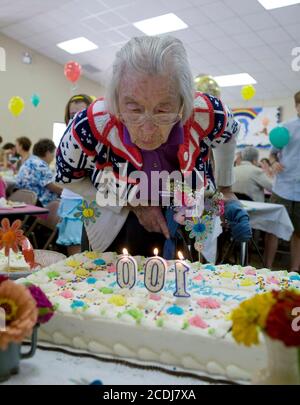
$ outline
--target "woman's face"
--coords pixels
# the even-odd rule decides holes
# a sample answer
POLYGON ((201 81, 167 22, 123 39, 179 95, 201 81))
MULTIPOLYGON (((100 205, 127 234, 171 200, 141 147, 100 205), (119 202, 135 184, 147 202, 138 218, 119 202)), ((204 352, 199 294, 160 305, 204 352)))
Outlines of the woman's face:
POLYGON ((69 107, 69 111, 70 119, 74 119, 73 118, 77 112, 81 111, 87 108, 87 104, 83 102, 71 102, 69 107))
POLYGON ((140 73, 127 71, 123 76, 120 83, 119 94, 119 112, 121 117, 129 132, 132 142, 141 149, 146 150, 154 150, 166 142, 174 123, 161 124, 153 121, 153 114, 159 121, 159 117, 166 114, 177 115, 181 107, 180 97, 176 88, 175 84, 170 75, 162 75, 152 76, 140 73), (137 114, 141 115, 146 114, 146 116, 142 123, 137 124, 132 122, 132 115, 137 116, 137 114))

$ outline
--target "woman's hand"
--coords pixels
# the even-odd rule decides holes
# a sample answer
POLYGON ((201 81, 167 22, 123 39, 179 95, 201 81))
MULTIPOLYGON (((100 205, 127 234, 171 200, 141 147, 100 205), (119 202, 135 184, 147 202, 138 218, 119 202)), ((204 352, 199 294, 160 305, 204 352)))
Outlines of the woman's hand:
POLYGON ((272 168, 273 173, 276 174, 277 174, 283 171, 284 170, 284 166, 280 163, 278 161, 274 161, 271 166, 272 168))
POLYGON ((160 207, 144 206, 139 206, 137 207, 133 207, 130 209, 134 212, 138 219, 140 224, 149 232, 155 232, 162 233, 168 240, 170 236, 166 221, 163 215, 160 207))

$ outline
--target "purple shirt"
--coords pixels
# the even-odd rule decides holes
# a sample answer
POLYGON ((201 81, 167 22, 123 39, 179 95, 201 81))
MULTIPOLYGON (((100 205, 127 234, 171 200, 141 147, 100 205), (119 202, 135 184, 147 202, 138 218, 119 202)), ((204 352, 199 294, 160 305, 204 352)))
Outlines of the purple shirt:
MULTIPOLYGON (((184 139, 184 133, 182 124, 183 123, 179 122, 174 125, 171 131, 167 141, 158 148, 152 151, 142 150, 144 149, 139 149, 141 153, 143 161, 143 165, 142 169, 146 174, 148 178, 151 178, 151 172, 156 171, 160 172, 164 170, 170 173, 173 171, 178 169, 179 165, 177 154, 179 145, 183 143, 184 139)), ((125 126, 123 128, 124 140, 125 144, 132 146, 137 146, 132 143, 129 132, 125 126)), ((151 194, 151 182, 149 181, 148 186, 148 190, 150 196, 151 194)))
MULTIPOLYGON (((184 135, 183 128, 181 122, 179 122, 173 126, 167 141, 158 148, 152 151, 150 151, 139 149, 141 153, 143 160, 143 166, 142 170, 149 176, 152 171, 160 171, 165 170, 169 172, 169 173, 177 169, 179 165, 177 155, 179 145, 183 143, 184 139, 184 135)), ((124 140, 125 144, 132 146, 137 146, 132 143, 129 132, 125 126, 123 128, 124 140)))

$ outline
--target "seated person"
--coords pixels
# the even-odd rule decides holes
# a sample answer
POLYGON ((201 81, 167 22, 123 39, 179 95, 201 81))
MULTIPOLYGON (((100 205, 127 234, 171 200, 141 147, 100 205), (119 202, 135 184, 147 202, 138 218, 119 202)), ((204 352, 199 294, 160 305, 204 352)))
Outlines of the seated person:
POLYGON ((33 146, 33 155, 27 159, 21 167, 16 180, 16 187, 19 189, 27 189, 36 193, 41 204, 45 206, 60 196, 62 189, 54 183, 53 174, 49 166, 55 156, 55 145, 53 141, 48 139, 41 139, 33 146))
POLYGON ((5 169, 10 169, 14 170, 14 166, 19 159, 19 156, 16 151, 16 146, 12 143, 9 142, 9 143, 4 144, 2 148, 2 159, 1 157, 2 163, 2 167, 5 169))
POLYGON ((270 179, 258 165, 259 151, 253 147, 247 147, 242 151, 241 160, 241 165, 234 167, 235 182, 233 186, 233 191, 238 194, 242 194, 248 196, 252 200, 258 202, 264 202, 264 189, 271 191, 272 189, 272 182, 270 179))
POLYGON ((32 144, 31 140, 27 137, 23 136, 16 139, 16 151, 20 157, 20 158, 16 165, 16 169, 19 170, 22 165, 30 156, 30 149, 32 144))
POLYGON ((266 175, 272 179, 273 177, 274 179, 274 174, 272 166, 269 159, 267 158, 262 158, 259 165, 266 174, 266 175))

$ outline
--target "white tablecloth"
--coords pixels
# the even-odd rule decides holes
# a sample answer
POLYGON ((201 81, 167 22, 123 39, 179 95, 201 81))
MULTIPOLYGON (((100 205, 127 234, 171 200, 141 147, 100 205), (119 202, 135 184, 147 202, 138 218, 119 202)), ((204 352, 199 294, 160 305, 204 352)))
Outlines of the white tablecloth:
MULTIPOLYGON (((111 361, 105 361, 95 358, 85 357, 69 353, 64 353, 57 351, 49 351, 44 349, 38 349, 33 358, 28 360, 22 360, 20 366, 19 374, 13 376, 2 385, 72 385, 89 384, 95 380, 99 380, 105 385, 131 385, 129 384, 144 385, 211 385, 222 384, 222 381, 208 377, 190 377, 187 370, 185 376, 170 375, 167 369, 162 371, 121 364, 111 361)), ((169 372, 179 375, 179 370, 174 367, 170 367, 169 372)))
POLYGON ((283 205, 259 202, 247 201, 241 201, 241 202, 248 213, 250 218, 250 223, 253 229, 261 230, 275 235, 279 238, 289 241, 291 237, 294 230, 293 226, 286 209, 283 205))
MULTIPOLYGON (((250 224, 252 228, 274 234, 281 239, 290 240, 294 229, 286 209, 283 205, 259 202, 247 201, 241 200, 241 203, 248 213, 250 218, 250 224)), ((220 218, 216 217, 214 223, 213 232, 204 244, 204 248, 202 253, 206 260, 212 263, 214 263, 216 259, 217 249, 217 238, 222 233, 222 229, 220 225, 220 218)))

